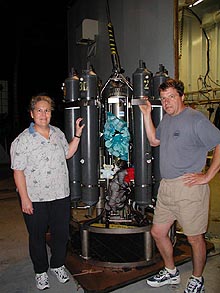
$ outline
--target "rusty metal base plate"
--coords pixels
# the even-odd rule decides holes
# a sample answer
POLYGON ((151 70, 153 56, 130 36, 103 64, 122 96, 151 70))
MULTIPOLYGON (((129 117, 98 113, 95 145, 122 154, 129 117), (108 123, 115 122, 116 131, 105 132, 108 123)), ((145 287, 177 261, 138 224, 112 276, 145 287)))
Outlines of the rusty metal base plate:
MULTIPOLYGON (((126 263, 128 261, 140 261, 143 257, 143 251, 141 235, 127 235, 124 238, 116 239, 114 235, 108 235, 111 237, 101 237, 104 235, 94 234, 90 242, 91 248, 91 257, 89 260, 83 259, 80 255, 81 251, 80 244, 81 246, 79 233, 72 233, 69 245, 66 263, 67 267, 76 281, 84 290, 84 292, 109 292, 118 289, 146 278, 160 270, 163 266, 162 260, 158 252, 156 250, 153 260, 144 266, 130 267, 122 266, 119 268, 108 266, 110 267, 101 266, 102 261, 107 262, 109 261, 118 262, 122 261, 126 263)), ((174 248, 175 265, 180 265, 191 260, 191 248, 183 234, 177 234, 175 247, 174 248)), ((207 253, 214 249, 214 245, 207 241, 207 253)))

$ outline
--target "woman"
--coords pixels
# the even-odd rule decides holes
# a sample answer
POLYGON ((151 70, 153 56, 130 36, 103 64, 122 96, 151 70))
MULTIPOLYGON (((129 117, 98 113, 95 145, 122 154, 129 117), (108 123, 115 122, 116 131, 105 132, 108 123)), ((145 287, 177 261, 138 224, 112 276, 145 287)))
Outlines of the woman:
POLYGON ((62 284, 66 282, 70 279, 64 267, 66 253, 66 249, 69 235, 70 206, 69 185, 69 178, 66 160, 72 157, 78 148, 84 125, 81 125, 82 118, 77 118, 75 126, 75 135, 71 142, 68 143, 63 132, 57 127, 50 125, 51 113, 54 108, 54 104, 51 98, 45 94, 40 94, 31 98, 30 106, 30 114, 33 120, 29 127, 22 132, 11 144, 11 167, 14 171, 14 178, 17 189, 20 196, 22 210, 29 235, 29 250, 35 273, 36 285, 38 289, 43 290, 50 287, 47 273, 49 265, 52 272, 62 284), (46 234, 49 228, 51 239, 50 245, 51 251, 50 262, 48 259, 46 241, 46 234))

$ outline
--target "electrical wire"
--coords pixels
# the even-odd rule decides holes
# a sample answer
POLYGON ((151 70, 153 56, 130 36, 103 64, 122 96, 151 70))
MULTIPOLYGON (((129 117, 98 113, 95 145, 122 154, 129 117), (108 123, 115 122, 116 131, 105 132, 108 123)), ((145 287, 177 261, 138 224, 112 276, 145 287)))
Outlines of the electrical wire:
MULTIPOLYGON (((202 31, 206 39, 207 43, 207 49, 206 53, 207 59, 207 69, 204 79, 204 83, 205 87, 207 86, 206 79, 210 71, 210 51, 209 53, 210 46, 210 42, 206 32, 204 28, 202 27, 202 31)), ((202 21, 199 17, 192 9, 188 8, 186 8, 189 12, 193 14, 199 22, 201 26, 202 26, 202 21)))
POLYGON ((181 21, 180 32, 179 38, 180 42, 179 51, 179 60, 182 56, 182 52, 183 42, 183 37, 184 21, 184 6, 182 9, 181 21))
MULTIPOLYGON (((199 23, 202 29, 202 31, 206 39, 207 47, 206 55, 207 57, 207 64, 206 62, 207 69, 205 75, 205 76, 200 75, 200 76, 197 80, 198 95, 201 95, 205 97, 208 101, 208 103, 211 102, 210 91, 213 91, 213 84, 216 86, 220 86, 220 84, 216 82, 209 76, 210 70, 210 41, 208 36, 205 30, 202 26, 202 21, 198 15, 191 9, 187 7, 188 8, 183 7, 182 10, 181 30, 180 33, 180 47, 182 46, 183 38, 183 33, 184 19, 183 21, 184 15, 184 11, 186 10, 188 11, 195 16, 199 23), (199 86, 199 82, 201 81, 202 82, 201 86, 199 86)), ((181 58, 182 54, 182 48, 180 48, 181 55, 180 56, 181 58)))

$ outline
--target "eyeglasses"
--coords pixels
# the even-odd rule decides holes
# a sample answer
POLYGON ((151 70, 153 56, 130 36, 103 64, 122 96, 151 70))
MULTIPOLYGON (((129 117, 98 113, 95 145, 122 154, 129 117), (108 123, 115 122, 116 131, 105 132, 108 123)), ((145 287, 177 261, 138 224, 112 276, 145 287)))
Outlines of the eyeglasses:
POLYGON ((167 100, 175 100, 176 96, 174 95, 170 95, 166 97, 160 97, 161 102, 165 102, 167 100))
POLYGON ((50 114, 51 113, 51 109, 42 109, 38 108, 33 110, 39 115, 44 113, 45 114, 50 114))

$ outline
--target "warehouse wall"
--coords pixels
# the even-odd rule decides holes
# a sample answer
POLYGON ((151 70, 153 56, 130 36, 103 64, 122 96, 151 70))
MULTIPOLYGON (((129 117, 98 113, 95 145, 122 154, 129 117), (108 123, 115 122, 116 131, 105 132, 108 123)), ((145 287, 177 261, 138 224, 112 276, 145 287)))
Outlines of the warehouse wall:
POLYGON ((199 7, 193 13, 189 10, 179 11, 179 26, 180 30, 179 45, 179 77, 184 81, 186 93, 185 102, 188 103, 205 114, 211 121, 214 121, 217 109, 220 104, 220 42, 220 3, 215 10, 210 6, 206 8, 212 9, 211 11, 207 10, 203 12, 199 7))
MULTIPOLYGON (((132 79, 132 74, 138 66, 140 58, 144 61, 148 69, 154 73, 158 71, 159 64, 163 64, 168 71, 170 76, 174 75, 175 68, 174 53, 174 0, 109 0, 111 20, 114 28, 116 43, 120 59, 121 66, 125 71, 124 75, 132 79)), ((68 15, 68 50, 69 72, 73 66, 80 74, 82 69, 86 69, 88 59, 92 64, 96 72, 104 83, 112 73, 112 66, 110 49, 108 37, 106 6, 106 1, 102 0, 95 0, 91 1, 81 0, 76 2, 69 10, 68 15), (98 34, 96 37, 95 48, 84 44, 79 44, 78 32, 83 20, 84 19, 94 19, 98 21, 98 34), (93 55, 87 59, 88 54, 93 55)))
MULTIPOLYGON (((186 91, 195 91, 204 89, 204 84, 202 83, 207 72, 207 83, 214 88, 218 87, 215 83, 220 84, 220 48, 219 44, 220 40, 220 11, 205 14, 201 19, 202 25, 194 15, 188 11, 184 11, 184 16, 182 33, 180 33, 180 38, 182 41, 182 47, 180 44, 179 72, 180 76, 186 83, 186 91), (207 50, 209 54, 209 58, 207 58, 207 50)), ((180 28, 181 24, 182 12, 180 18, 180 28)), ((209 98, 212 98, 211 94, 209 98)))

